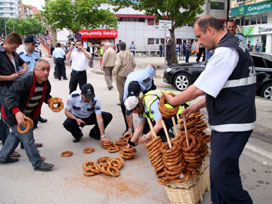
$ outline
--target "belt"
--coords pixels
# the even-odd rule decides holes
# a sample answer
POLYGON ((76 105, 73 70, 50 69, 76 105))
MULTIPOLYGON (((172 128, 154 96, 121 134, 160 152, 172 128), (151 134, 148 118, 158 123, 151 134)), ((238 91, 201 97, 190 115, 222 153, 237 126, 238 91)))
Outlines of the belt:
POLYGON ((71 70, 73 71, 71 72, 74 72, 78 74, 78 73, 82 73, 87 71, 86 70, 82 71, 71 70))

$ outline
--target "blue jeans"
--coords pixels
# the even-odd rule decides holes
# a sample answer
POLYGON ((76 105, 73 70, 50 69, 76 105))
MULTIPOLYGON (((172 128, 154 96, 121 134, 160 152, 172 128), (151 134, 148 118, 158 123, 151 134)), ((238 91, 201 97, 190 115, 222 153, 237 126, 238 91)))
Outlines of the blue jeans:
POLYGON ((16 148, 20 140, 23 145, 29 160, 34 168, 38 166, 42 161, 42 159, 35 145, 35 141, 33 135, 33 131, 31 128, 27 133, 21 134, 23 133, 18 133, 17 128, 17 124, 11 128, 12 130, 8 136, 7 139, 0 152, 0 161, 5 161, 16 148))
MULTIPOLYGON (((2 140, 2 144, 4 144, 6 139, 9 134, 9 127, 6 122, 2 119, 2 115, 0 118, 0 139, 2 140)), ((1 109, 1 103, 2 105, 5 99, 5 95, 8 89, 7 87, 0 87, 0 111, 1 109)))

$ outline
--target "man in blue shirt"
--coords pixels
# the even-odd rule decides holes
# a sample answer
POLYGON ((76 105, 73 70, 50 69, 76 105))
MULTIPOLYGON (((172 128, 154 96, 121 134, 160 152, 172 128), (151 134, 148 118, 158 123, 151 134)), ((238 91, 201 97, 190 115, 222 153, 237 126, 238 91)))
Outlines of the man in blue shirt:
MULTIPOLYGON (((24 46, 24 51, 20 52, 19 55, 25 62, 27 65, 27 72, 33 72, 34 69, 37 61, 40 59, 40 53, 36 51, 35 50, 35 39, 33 35, 29 35, 25 38, 24 42, 25 48, 24 46)), ((47 119, 43 118, 40 116, 39 116, 37 121, 33 121, 35 122, 34 128, 37 128, 37 125, 38 121, 44 123, 47 122, 47 119)), ((42 144, 37 143, 36 145, 38 146, 42 146, 42 144)))
POLYGON ((64 60, 65 54, 64 50, 61 48, 61 44, 59 43, 57 43, 56 48, 53 52, 53 55, 52 56, 54 57, 55 65, 55 69, 57 76, 58 80, 62 80, 61 79, 62 76, 64 80, 67 80, 66 76, 66 72, 64 60))

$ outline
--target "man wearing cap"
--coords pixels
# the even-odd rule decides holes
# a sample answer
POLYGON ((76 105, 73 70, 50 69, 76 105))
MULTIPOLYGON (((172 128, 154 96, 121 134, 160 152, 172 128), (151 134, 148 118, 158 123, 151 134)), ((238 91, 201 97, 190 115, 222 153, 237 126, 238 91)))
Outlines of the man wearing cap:
POLYGON ((73 92, 69 97, 66 104, 65 110, 65 114, 67 117, 63 124, 66 130, 70 132, 74 138, 73 142, 75 143, 79 142, 83 134, 80 129, 80 127, 84 127, 86 125, 96 125, 90 130, 89 136, 101 141, 101 142, 106 143, 110 141, 105 137, 105 129, 112 119, 112 114, 107 112, 101 112, 101 105, 99 99, 95 95, 93 86, 88 83, 82 86, 81 90, 77 90, 73 92))
MULTIPOLYGON (((24 50, 18 54, 24 60, 27 65, 27 72, 33 72, 36 63, 40 58, 41 57, 39 52, 35 51, 35 40, 33 35, 29 35, 25 38, 24 43, 24 50)), ((36 129, 38 121, 43 123, 47 122, 47 119, 43 118, 40 115, 36 121, 34 121, 34 126, 36 129)), ((40 147, 43 145, 41 143, 37 143, 37 146, 40 147)), ((21 70, 21 67, 20 68, 21 70)))
POLYGON ((127 115, 126 113, 126 109, 124 103, 127 97, 130 96, 138 96, 141 92, 145 93, 149 91, 150 90, 154 90, 157 88, 154 84, 153 77, 155 76, 156 72, 156 68, 155 66, 150 64, 145 69, 132 72, 128 75, 126 80, 125 82, 124 89, 123 100, 121 104, 121 108, 124 119, 126 125, 126 129, 124 133, 122 134, 127 135, 132 135, 133 123, 133 119, 131 114, 127 115))
MULTIPOLYGON (((154 130, 157 135, 161 137, 164 142, 167 141, 165 133, 162 127, 162 121, 163 119, 169 131, 173 126, 172 120, 170 117, 169 119, 163 118, 159 110, 159 105, 160 97, 162 96, 161 92, 170 92, 168 91, 151 90, 146 93, 141 97, 133 96, 129 96, 125 101, 125 105, 128 114, 134 113, 138 114, 138 125, 133 134, 133 136, 129 142, 130 145, 135 146, 135 142, 137 142, 138 138, 142 132, 144 133, 143 137, 138 141, 141 143, 148 142, 152 138, 152 134, 149 126, 147 122, 146 123, 146 118, 149 118, 154 126, 154 130)), ((180 106, 178 113, 179 115, 183 111, 183 107, 180 106)), ((186 107, 190 104, 186 103, 181 105, 186 107)), ((167 104, 165 105, 169 108, 174 108, 167 104)), ((174 136, 172 132, 168 134, 172 137, 174 136)))
MULTIPOLYGON (((19 34, 15 33, 10 33, 6 38, 4 42, 3 46, 0 46, 0 107, 4 102, 6 94, 7 91, 19 75, 21 75, 27 71, 27 65, 21 57, 16 53, 16 49, 22 44, 22 40, 19 34), (20 71, 19 66, 23 67, 20 71)), ((4 144, 6 139, 9 134, 9 127, 1 117, 0 122, 0 135, 2 142, 2 144, 4 144)), ((20 156, 17 152, 11 156, 20 156)))
POLYGON ((173 42, 171 38, 170 39, 170 35, 167 35, 166 38, 166 58, 167 64, 168 66, 172 65, 173 61, 173 42))

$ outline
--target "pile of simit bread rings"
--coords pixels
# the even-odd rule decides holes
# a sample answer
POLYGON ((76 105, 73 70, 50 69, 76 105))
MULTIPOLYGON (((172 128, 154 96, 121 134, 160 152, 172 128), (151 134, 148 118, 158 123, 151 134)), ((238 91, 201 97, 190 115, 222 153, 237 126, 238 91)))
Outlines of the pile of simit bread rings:
MULTIPOLYGON (((171 149, 167 142, 163 143, 160 137, 156 137, 144 146, 148 151, 149 158, 153 167, 154 167, 155 171, 159 184, 164 185, 168 184, 170 181, 174 180, 179 183, 185 182, 190 178, 196 177, 200 174, 199 169, 208 154, 208 147, 207 143, 210 142, 210 136, 203 132, 207 127, 207 124, 201 119, 203 115, 199 112, 190 115, 186 122, 188 122, 186 126, 188 130, 188 139, 186 139, 185 129, 184 125, 184 121, 179 119, 178 121, 180 125, 180 135, 170 140, 172 147, 171 149)), ((165 98, 166 97, 162 96, 159 103, 159 108, 163 118, 168 118, 175 117, 178 111, 179 106, 175 107, 171 109, 165 107, 165 98)), ((170 94, 173 96, 175 94, 170 94)))

